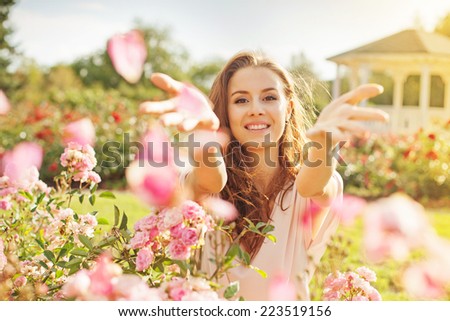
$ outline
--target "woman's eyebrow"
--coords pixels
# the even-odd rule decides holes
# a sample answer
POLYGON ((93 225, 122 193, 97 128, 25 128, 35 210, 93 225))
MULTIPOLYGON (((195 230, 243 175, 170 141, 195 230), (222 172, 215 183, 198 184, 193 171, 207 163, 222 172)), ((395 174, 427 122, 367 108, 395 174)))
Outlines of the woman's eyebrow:
MULTIPOLYGON (((234 92, 231 95, 231 97, 237 94, 247 94, 250 92, 242 90, 239 90, 234 92)), ((261 92, 265 92, 273 90, 277 91, 276 90, 276 88, 272 87, 268 87, 270 88, 266 88, 261 91, 261 92)))

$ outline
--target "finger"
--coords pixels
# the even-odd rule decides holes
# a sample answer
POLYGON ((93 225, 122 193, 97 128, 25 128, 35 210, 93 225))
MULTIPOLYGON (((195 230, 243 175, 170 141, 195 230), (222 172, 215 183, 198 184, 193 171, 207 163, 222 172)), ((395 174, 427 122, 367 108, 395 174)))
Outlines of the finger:
POLYGON ((204 119, 200 120, 199 125, 200 125, 199 128, 213 130, 218 130, 220 125, 220 122, 216 115, 214 113, 210 113, 212 114, 208 117, 204 119))
POLYGON ((160 117, 160 120, 164 126, 177 126, 184 120, 184 116, 181 114, 177 112, 172 112, 164 114, 160 117))
POLYGON ((191 131, 195 128, 196 128, 199 123, 199 120, 194 118, 189 118, 184 120, 178 125, 178 129, 181 131, 191 131))
POLYGON ((175 80, 169 76, 165 74, 161 73, 155 73, 151 75, 150 79, 156 86, 170 94, 176 95, 179 94, 184 85, 180 82, 175 80))
POLYGON ((139 105, 139 112, 141 113, 152 114, 161 114, 174 111, 176 108, 177 101, 178 99, 176 97, 171 99, 162 101, 148 101, 144 102, 139 105))
POLYGON ((346 131, 352 134, 352 135, 361 136, 361 137, 365 136, 368 131, 368 128, 357 122, 348 120, 349 121, 344 121, 337 125, 338 128, 343 131, 346 131))
POLYGON ((363 100, 376 96, 382 93, 384 89, 381 85, 375 84, 364 84, 344 94, 335 100, 336 101, 331 104, 335 105, 339 105, 345 103, 352 104, 356 104, 363 100))
POLYGON ((374 121, 387 122, 389 119, 389 114, 379 109, 373 108, 368 108, 354 107, 347 112, 349 117, 349 119, 355 120, 368 121, 374 121))

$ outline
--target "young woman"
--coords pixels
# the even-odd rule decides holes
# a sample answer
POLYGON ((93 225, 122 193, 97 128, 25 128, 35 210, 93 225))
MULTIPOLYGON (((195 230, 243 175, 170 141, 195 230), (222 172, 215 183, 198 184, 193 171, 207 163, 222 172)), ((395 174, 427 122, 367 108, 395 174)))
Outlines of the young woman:
MULTIPOLYGON (((337 227, 338 218, 329 213, 330 204, 342 195, 343 182, 335 170, 336 161, 333 157, 333 148, 341 141, 350 140, 352 136, 367 135, 367 130, 359 121, 387 121, 388 117, 384 112, 373 108, 360 108, 355 105, 360 101, 382 93, 382 86, 372 84, 361 86, 343 95, 323 109, 315 124, 311 127, 306 105, 300 99, 303 93, 298 90, 292 76, 278 64, 269 59, 250 52, 242 52, 231 58, 214 81, 209 97, 214 113, 206 113, 201 117, 186 117, 177 111, 178 97, 162 102, 146 102, 141 105, 142 112, 161 114, 162 124, 176 126, 183 131, 198 129, 218 130, 219 125, 230 133, 230 142, 223 151, 216 150, 215 158, 206 163, 201 156, 195 155, 199 163, 187 174, 186 183, 191 185, 198 200, 206 195, 219 193, 222 198, 234 204, 240 213, 236 223, 238 233, 243 229, 245 222, 244 217, 256 222, 270 222, 276 229, 272 232, 278 241, 274 244, 253 233, 246 233, 239 244, 251 255, 253 265, 265 271, 269 277, 265 279, 247 268, 237 268, 229 277, 240 281, 240 295, 249 300, 267 300, 271 277, 281 274, 295 284, 301 299, 309 299, 308 285, 314 270, 325 250, 327 241, 337 227), (207 166, 217 160, 220 166, 207 166), (312 203, 315 209, 312 216, 312 203)), ((174 95, 179 94, 184 85, 163 74, 153 74, 152 81, 160 88, 174 95)))

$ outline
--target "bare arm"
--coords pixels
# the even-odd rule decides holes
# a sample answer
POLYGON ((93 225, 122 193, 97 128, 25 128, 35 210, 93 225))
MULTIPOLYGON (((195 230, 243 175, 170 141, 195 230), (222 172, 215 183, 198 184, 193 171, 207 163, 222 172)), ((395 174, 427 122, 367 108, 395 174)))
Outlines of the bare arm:
POLYGON ((167 75, 158 73, 152 75, 151 79, 154 84, 163 90, 175 96, 174 98, 163 101, 149 101, 143 102, 140 106, 140 111, 143 113, 159 115, 161 121, 164 126, 174 126, 183 132, 189 132, 188 147, 191 159, 190 160, 193 169, 187 176, 185 182, 194 193, 194 197, 197 201, 207 194, 219 193, 225 185, 227 180, 226 170, 223 158, 221 152, 222 147, 227 143, 228 137, 223 133, 217 131, 219 127, 219 121, 216 115, 212 112, 211 105, 207 97, 203 95, 200 91, 191 88, 191 93, 189 98, 189 103, 195 103, 199 113, 190 114, 183 113, 183 106, 180 106, 181 95, 186 85, 173 79, 167 75))
POLYGON ((362 108, 354 105, 364 99, 372 97, 381 93, 383 89, 380 85, 368 84, 359 87, 343 95, 324 108, 316 123, 307 133, 308 138, 312 141, 312 146, 308 151, 308 159, 300 170, 296 178, 296 186, 298 193, 304 197, 308 197, 325 209, 313 218, 313 236, 315 236, 323 222, 327 212, 326 207, 330 206, 332 202, 336 197, 339 189, 338 182, 332 178, 337 162, 333 155, 333 148, 341 141, 346 141, 350 139, 354 136, 362 136, 368 134, 368 130, 357 122, 362 121, 388 121, 388 115, 384 112, 375 108, 362 108))

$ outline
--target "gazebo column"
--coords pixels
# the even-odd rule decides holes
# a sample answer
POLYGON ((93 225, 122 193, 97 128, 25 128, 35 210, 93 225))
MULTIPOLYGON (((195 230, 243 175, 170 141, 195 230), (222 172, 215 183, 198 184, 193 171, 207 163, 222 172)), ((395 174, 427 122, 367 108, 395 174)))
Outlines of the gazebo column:
POLYGON ((430 85, 431 79, 430 74, 430 70, 429 66, 425 65, 421 69, 420 92, 420 105, 421 125, 422 129, 426 129, 428 122, 428 116, 430 97, 430 85))
POLYGON ((400 73, 394 74, 393 78, 394 82, 393 95, 393 112, 391 122, 391 128, 393 132, 397 132, 401 129, 400 122, 400 116, 401 110, 403 103, 403 97, 404 83, 407 75, 400 73))
POLYGON ((447 78, 443 79, 445 83, 445 91, 444 95, 445 99, 444 106, 445 110, 445 114, 447 118, 445 121, 449 121, 450 119, 450 77, 445 77, 447 78))
POLYGON ((341 81, 340 70, 341 65, 339 64, 337 64, 336 69, 336 77, 333 83, 332 90, 332 96, 334 100, 340 96, 341 81))
MULTIPOLYGON (((369 78, 370 70, 369 64, 365 63, 360 66, 360 84, 366 84, 369 82, 369 78)), ((359 103, 360 106, 366 106, 367 104, 367 98, 359 103)))
POLYGON ((359 84, 358 79, 359 81, 359 66, 357 65, 353 65, 351 66, 350 83, 350 89, 352 89, 356 88, 359 84))

